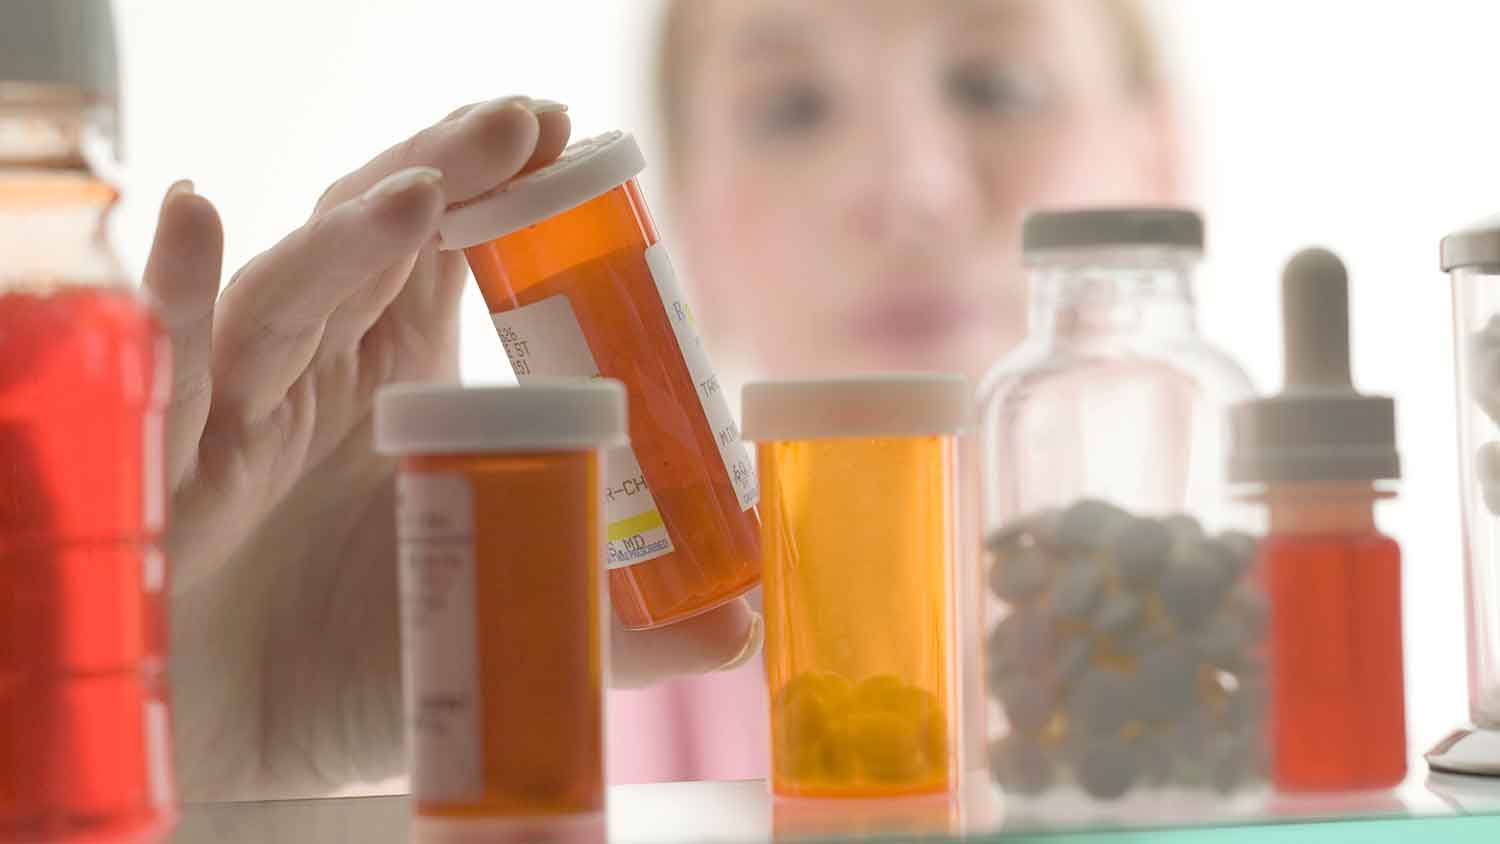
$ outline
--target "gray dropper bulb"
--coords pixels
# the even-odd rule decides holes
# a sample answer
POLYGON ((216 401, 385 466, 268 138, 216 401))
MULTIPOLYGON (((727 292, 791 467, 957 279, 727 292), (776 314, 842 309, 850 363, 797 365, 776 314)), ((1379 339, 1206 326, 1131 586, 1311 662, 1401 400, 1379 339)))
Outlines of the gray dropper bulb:
POLYGON ((1231 414, 1232 451, 1229 462, 1232 481, 1262 483, 1298 483, 1336 481, 1366 481, 1399 478, 1399 460, 1395 445, 1394 402, 1389 398, 1363 395, 1354 389, 1351 377, 1348 273, 1339 258, 1327 249, 1311 248, 1298 253, 1287 265, 1282 276, 1285 384, 1282 393, 1236 405, 1231 414))
POLYGON ((1350 369, 1348 302, 1348 275, 1342 262, 1329 250, 1311 247, 1299 253, 1286 266, 1282 280, 1284 338, 1284 390, 1290 393, 1336 391, 1353 392, 1350 369))

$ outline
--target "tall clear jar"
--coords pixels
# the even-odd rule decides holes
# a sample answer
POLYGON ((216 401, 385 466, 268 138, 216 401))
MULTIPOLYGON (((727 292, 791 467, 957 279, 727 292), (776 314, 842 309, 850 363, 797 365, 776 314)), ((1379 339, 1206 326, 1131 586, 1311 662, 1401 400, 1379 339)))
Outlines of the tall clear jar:
POLYGON ((0 841, 142 841, 163 838, 174 814, 165 665, 167 572, 160 545, 165 516, 164 416, 170 384, 168 343, 154 316, 127 281, 107 238, 107 219, 119 195, 103 172, 112 168, 115 122, 112 32, 107 2, 17 0, 0 5, 0 841))
POLYGON ((1500 775, 1500 218, 1499 214, 1444 238, 1441 250, 1442 269, 1451 275, 1453 301, 1461 479, 1466 563, 1469 723, 1456 730, 1426 756, 1433 768, 1458 773, 1500 775))
POLYGON ((1203 253, 1203 223, 1197 213, 1173 209, 1103 209, 1033 214, 1023 224, 1023 255, 1030 274, 1030 329, 1026 341, 993 369, 980 389, 984 543, 993 602, 985 650, 991 709, 990 771, 1005 790, 1030 796, 1073 787, 1099 799, 1115 799, 1147 787, 1214 787, 1226 792, 1257 780, 1264 741, 1264 675, 1259 648, 1267 607, 1253 580, 1255 539, 1225 528, 1243 524, 1227 490, 1228 407, 1252 394, 1242 367, 1198 332, 1193 281, 1203 253))

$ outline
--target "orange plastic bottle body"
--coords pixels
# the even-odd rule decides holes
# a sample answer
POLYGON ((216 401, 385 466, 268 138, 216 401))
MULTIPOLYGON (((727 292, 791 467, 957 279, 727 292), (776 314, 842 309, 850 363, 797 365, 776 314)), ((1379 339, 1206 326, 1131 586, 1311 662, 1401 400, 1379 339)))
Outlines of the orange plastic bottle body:
POLYGON ((781 795, 874 796, 938 792, 950 788, 952 749, 951 639, 955 501, 955 440, 949 436, 762 441, 759 446, 765 564, 766 659, 772 706, 773 789, 781 795))
POLYGON ((553 822, 580 818, 603 822, 604 794, 602 745, 603 655, 602 529, 598 494, 600 453, 592 451, 408 457, 402 460, 399 484, 402 561, 403 632, 415 808, 419 820, 553 822))
POLYGON ((746 459, 730 456, 739 446, 739 432, 727 418, 709 419, 708 402, 719 401, 717 380, 692 371, 680 337, 693 325, 634 179, 553 218, 465 251, 519 379, 534 375, 598 375, 623 381, 629 394, 631 449, 610 454, 611 474, 601 486, 608 527, 611 597, 624 625, 636 629, 667 625, 712 609, 748 591, 759 581, 759 542, 753 470, 746 459), (543 313, 575 325, 587 350, 569 349, 566 338, 544 350, 548 340, 516 329, 522 316, 543 313), (647 494, 655 505, 633 507, 617 518, 610 508, 647 494), (615 473, 633 451, 640 472, 615 473), (564 301, 572 318, 555 314, 564 301))

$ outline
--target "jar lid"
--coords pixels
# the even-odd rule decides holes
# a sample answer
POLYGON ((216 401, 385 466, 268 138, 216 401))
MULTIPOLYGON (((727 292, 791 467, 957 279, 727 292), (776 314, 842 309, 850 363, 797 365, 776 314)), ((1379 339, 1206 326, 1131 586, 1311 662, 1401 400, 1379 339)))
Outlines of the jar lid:
POLYGON ((7 0, 0 4, 0 83, 29 83, 77 90, 114 102, 117 91, 115 36, 109 0, 75 0, 68 2, 53 0, 7 0))
POLYGON ((1350 371, 1347 272, 1335 254, 1322 249, 1308 249, 1293 257, 1283 273, 1283 298, 1285 383, 1281 394, 1236 405, 1231 413, 1232 450, 1229 469, 1231 482, 1281 483, 1382 480, 1400 478, 1400 462, 1396 447, 1394 402, 1391 398, 1361 394, 1353 387, 1350 371))
POLYGON ((1204 246, 1204 224, 1201 216, 1194 211, 1180 208, 1123 207, 1031 212, 1027 215, 1022 226, 1022 256, 1042 251, 1101 246, 1161 246, 1182 248, 1201 253, 1204 246))
POLYGON ((617 130, 572 143, 553 163, 516 178, 487 193, 449 209, 439 223, 442 249, 461 249, 490 241, 543 221, 576 207, 621 185, 638 175, 645 167, 644 157, 633 136, 617 130))
POLYGON ((1464 267, 1489 267, 1500 270, 1500 213, 1478 221, 1443 238, 1440 245, 1440 268, 1446 273, 1464 267))
POLYGON ((579 450, 627 444, 626 394, 622 383, 605 379, 535 378, 520 386, 477 388, 429 384, 399 384, 382 387, 376 395, 375 430, 376 451, 389 455, 579 450))
POLYGON ((969 425, 971 410, 971 392, 964 376, 944 373, 887 373, 829 379, 785 380, 747 384, 742 394, 743 436, 750 441, 794 440, 823 438, 919 436, 958 433, 969 425))

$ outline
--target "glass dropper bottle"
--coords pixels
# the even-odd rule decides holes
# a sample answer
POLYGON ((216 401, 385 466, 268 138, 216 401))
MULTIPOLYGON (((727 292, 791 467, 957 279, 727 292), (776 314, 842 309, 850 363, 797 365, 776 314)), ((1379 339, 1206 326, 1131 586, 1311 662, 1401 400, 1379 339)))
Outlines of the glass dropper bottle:
POLYGON ((1285 383, 1282 393, 1236 406, 1232 416, 1231 480, 1252 485, 1252 496, 1264 503, 1270 522, 1258 562, 1270 599, 1269 679, 1272 782, 1280 791, 1327 792, 1387 788, 1402 781, 1407 767, 1401 612, 1401 555, 1399 545, 1375 526, 1375 503, 1395 494, 1386 484, 1400 478, 1393 399, 1361 394, 1351 385, 1347 272, 1337 256, 1323 249, 1308 249, 1291 259, 1283 275, 1285 383))

